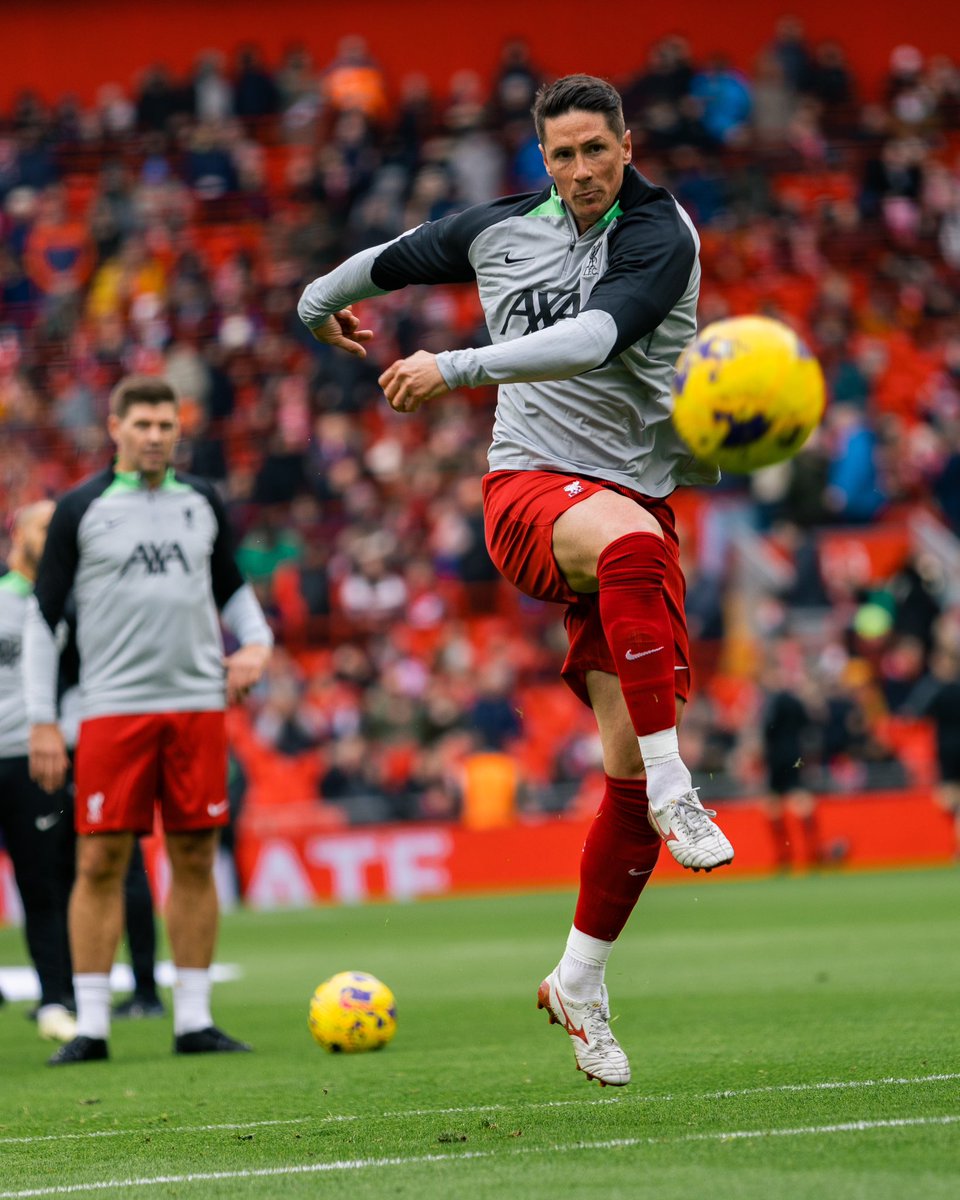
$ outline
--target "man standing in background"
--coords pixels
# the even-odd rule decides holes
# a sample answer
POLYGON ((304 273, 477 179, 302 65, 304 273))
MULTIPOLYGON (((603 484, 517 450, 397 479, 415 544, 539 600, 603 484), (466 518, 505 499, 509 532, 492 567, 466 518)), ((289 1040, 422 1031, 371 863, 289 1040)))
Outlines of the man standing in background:
POLYGON ((214 1025, 210 1010, 210 972, 219 915, 213 873, 218 831, 228 820, 224 707, 245 695, 260 678, 269 657, 273 637, 254 594, 238 573, 223 505, 209 483, 177 473, 170 467, 179 433, 178 400, 171 386, 158 377, 130 376, 111 393, 108 430, 117 450, 114 464, 69 491, 57 504, 37 576, 36 601, 27 618, 24 657, 32 777, 49 792, 61 786, 67 767, 66 747, 55 720, 56 630, 71 589, 76 599, 80 661, 81 725, 76 761, 77 878, 70 904, 69 921, 77 1010, 77 1035, 48 1061, 57 1065, 108 1058, 110 974, 122 927, 124 880, 135 836, 150 833, 159 804, 172 871, 166 929, 178 975, 174 991, 174 1053, 249 1051, 214 1025), (217 610, 241 647, 225 659, 217 610))

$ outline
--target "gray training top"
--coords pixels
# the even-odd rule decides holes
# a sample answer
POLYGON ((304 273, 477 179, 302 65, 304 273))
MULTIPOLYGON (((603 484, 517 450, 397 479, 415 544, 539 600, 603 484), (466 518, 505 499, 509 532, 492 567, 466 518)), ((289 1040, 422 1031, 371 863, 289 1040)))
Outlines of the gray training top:
POLYGON ((313 328, 347 304, 413 284, 476 281, 492 346, 440 353, 436 364, 450 388, 500 384, 489 463, 491 469, 551 469, 616 482, 653 497, 667 496, 680 483, 716 483, 718 472, 695 461, 673 430, 671 388, 677 356, 695 334, 700 275, 698 237, 689 219, 670 194, 628 166, 618 199, 599 222, 582 234, 553 187, 536 194, 503 198, 423 225, 393 241, 360 253, 306 287, 297 309, 304 324, 313 328))
POLYGON ((71 590, 75 595, 80 666, 80 713, 82 718, 126 714, 219 710, 225 707, 223 648, 217 610, 241 643, 273 644, 272 634, 251 588, 245 584, 234 560, 226 515, 214 489, 207 481, 169 471, 160 487, 148 488, 138 474, 118 472, 110 467, 62 496, 51 521, 24 632, 24 678, 27 714, 32 724, 56 720, 56 630, 71 590))
POLYGON ((10 571, 0 579, 0 758, 25 756, 28 752, 29 724, 24 707, 22 669, 22 638, 28 603, 33 590, 31 582, 17 571, 10 571))
MULTIPOLYGON (((30 723, 24 701, 23 646, 26 621, 32 605, 33 583, 18 571, 11 570, 0 579, 0 759, 26 757, 29 752, 30 723)), ((73 628, 74 617, 71 612, 57 628, 56 645, 59 661, 57 674, 58 722, 68 747, 76 745, 79 701, 78 682, 78 660, 73 628)))

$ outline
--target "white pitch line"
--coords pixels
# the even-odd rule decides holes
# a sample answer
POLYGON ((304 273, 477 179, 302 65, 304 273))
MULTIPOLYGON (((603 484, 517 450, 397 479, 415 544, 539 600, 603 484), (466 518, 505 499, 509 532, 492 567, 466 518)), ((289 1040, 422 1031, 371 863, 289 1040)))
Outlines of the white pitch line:
POLYGON ((792 1084, 770 1085, 737 1090, 726 1090, 703 1094, 699 1099, 723 1099, 757 1094, 784 1093, 791 1093, 808 1091, 852 1089, 881 1086, 914 1084, 932 1082, 950 1081, 960 1079, 960 1073, 944 1073, 915 1077, 889 1077, 876 1080, 828 1081, 810 1084, 792 1084))
POLYGON ((740 1130, 666 1137, 616 1139, 599 1142, 578 1142, 538 1147, 513 1148, 504 1152, 495 1150, 467 1151, 459 1153, 344 1160, 267 1168, 134 1178, 0 1192, 0 1200, 27 1200, 32 1197, 72 1195, 100 1190, 117 1190, 161 1185, 240 1180, 422 1165, 532 1154, 545 1154, 620 1149, 694 1142, 729 1141, 775 1137, 820 1136, 898 1128, 948 1125, 960 1123, 960 1114, 936 1117, 902 1118, 780 1129, 740 1130))
MULTIPOLYGON (((743 1089, 684 1095, 664 1094, 647 1096, 626 1094, 612 1097, 500 1104, 392 1111, 373 1114, 379 1120, 402 1119, 414 1117, 473 1115, 492 1112, 511 1112, 519 1109, 540 1111, 555 1108, 662 1103, 680 1099, 695 1100, 725 1099, 762 1094, 869 1088, 884 1086, 905 1086, 959 1080, 960 1072, 911 1077, 887 1077, 879 1079, 772 1085, 743 1089)), ((327 1114, 322 1116, 191 1126, 146 1126, 55 1134, 0 1137, 0 1145, 45 1143, 55 1141, 167 1133, 172 1134, 241 1130, 309 1123, 326 1124, 349 1123, 370 1118, 371 1114, 327 1114)))
MULTIPOLYGON (((960 1122, 960 1115, 946 1115, 938 1117, 898 1118, 883 1119, 874 1121, 855 1121, 815 1127, 804 1127, 747 1131, 737 1131, 713 1134, 690 1134, 679 1140, 692 1141, 733 1140, 772 1137, 782 1137, 869 1131, 879 1129, 915 1127, 936 1125, 944 1126, 960 1122)), ((658 1139, 648 1139, 652 1143, 658 1139)))
POLYGON ((195 1126, 145 1126, 133 1128, 111 1129, 44 1135, 37 1135, 0 1138, 0 1145, 41 1143, 55 1141, 113 1137, 141 1134, 168 1133, 174 1134, 249 1129, 306 1123, 316 1119, 309 1117, 267 1120, 239 1123, 212 1124, 195 1126))
POLYGON ((139 1126, 135 1129, 85 1129, 83 1133, 44 1133, 31 1135, 24 1138, 0 1138, 0 1146, 23 1146, 42 1141, 81 1141, 86 1138, 125 1138, 129 1135, 140 1133, 215 1133, 219 1129, 263 1129, 269 1126, 283 1126, 283 1124, 304 1124, 308 1121, 313 1121, 315 1117, 278 1117, 276 1121, 231 1121, 213 1126, 139 1126))

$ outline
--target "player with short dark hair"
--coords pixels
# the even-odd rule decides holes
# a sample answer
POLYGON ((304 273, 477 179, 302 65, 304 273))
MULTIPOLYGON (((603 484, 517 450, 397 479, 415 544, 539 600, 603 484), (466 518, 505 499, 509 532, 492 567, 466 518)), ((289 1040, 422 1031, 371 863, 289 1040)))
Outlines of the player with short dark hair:
POLYGON ((422 226, 384 245, 366 249, 305 288, 298 313, 319 341, 363 357, 370 338, 349 305, 415 283, 476 282, 492 344, 434 354, 420 351, 389 366, 379 380, 393 409, 405 413, 456 388, 497 383, 499 392, 483 498, 490 553, 503 574, 529 595, 565 604, 569 649, 562 677, 595 712, 602 744, 607 790, 583 851, 579 899, 565 954, 539 988, 538 1001, 570 1034, 579 1067, 603 1083, 624 1084, 631 1078, 627 1058, 610 1031, 603 967, 657 859, 661 838, 682 865, 707 871, 732 860, 732 847, 700 802, 678 749, 677 717, 689 690, 689 658, 677 535, 668 497, 679 483, 715 482, 717 473, 694 462, 672 428, 670 393, 678 354, 695 335, 700 273, 697 234, 672 196, 633 169, 631 139, 616 90, 596 77, 575 74, 540 91, 534 107, 543 160, 554 184, 540 193, 502 198, 422 226))
POLYGON ((25 626, 24 662, 32 776, 48 791, 61 786, 67 765, 64 741, 55 721, 56 629, 71 590, 77 606, 81 719, 75 769, 77 872, 69 913, 78 1034, 49 1060, 55 1065, 107 1058, 110 1011, 109 976, 121 931, 123 883, 135 836, 152 832, 155 807, 159 806, 172 870, 166 929, 178 975, 174 991, 174 1051, 180 1053, 239 1051, 250 1049, 215 1027, 210 1012, 210 968, 216 935, 217 901, 213 872, 218 830, 227 822, 225 703, 242 697, 261 678, 273 638, 255 596, 236 568, 225 511, 209 483, 174 471, 171 464, 179 430, 177 396, 166 382, 136 375, 121 382, 111 397, 107 428, 116 446, 115 463, 69 491, 57 504, 38 571, 34 604, 25 626), (217 610, 241 646, 225 659, 217 610))
POLYGON ((108 402, 108 410, 110 414, 120 419, 124 418, 133 404, 171 404, 177 406, 178 400, 175 390, 167 381, 159 377, 138 375, 122 378, 111 392, 108 402))
POLYGON ((592 112, 603 116, 611 133, 618 139, 622 139, 626 131, 621 97, 617 89, 605 80, 587 75, 575 74, 560 78, 551 85, 540 88, 537 92, 532 110, 536 130, 541 146, 544 142, 547 119, 564 116, 572 111, 592 112))

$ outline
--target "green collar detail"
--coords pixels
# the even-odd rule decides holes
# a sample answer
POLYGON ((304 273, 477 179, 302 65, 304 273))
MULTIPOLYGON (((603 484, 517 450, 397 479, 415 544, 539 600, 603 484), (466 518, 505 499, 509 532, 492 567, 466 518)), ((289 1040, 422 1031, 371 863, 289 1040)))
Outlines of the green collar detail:
MULTIPOLYGON (((147 488, 140 472, 115 470, 113 481, 106 490, 106 493, 114 494, 121 492, 139 491, 147 488)), ((180 490, 183 486, 176 478, 174 468, 168 468, 158 488, 151 490, 180 490)))
POLYGON ((34 586, 29 579, 16 570, 11 570, 0 579, 0 590, 9 591, 19 596, 28 596, 33 592, 34 586))
POLYGON ((562 217, 566 213, 563 204, 558 195, 554 186, 551 191, 550 197, 544 202, 526 214, 529 217, 562 217))
MULTIPOLYGON (((553 185, 549 199, 529 212, 526 216, 535 217, 563 216, 567 211, 555 185, 553 185)), ((606 213, 586 232, 601 231, 605 229, 617 218, 623 214, 618 198, 606 213)))
POLYGON ((622 210, 618 198, 611 207, 599 220, 594 227, 595 229, 602 230, 606 228, 616 219, 622 215, 622 210))

